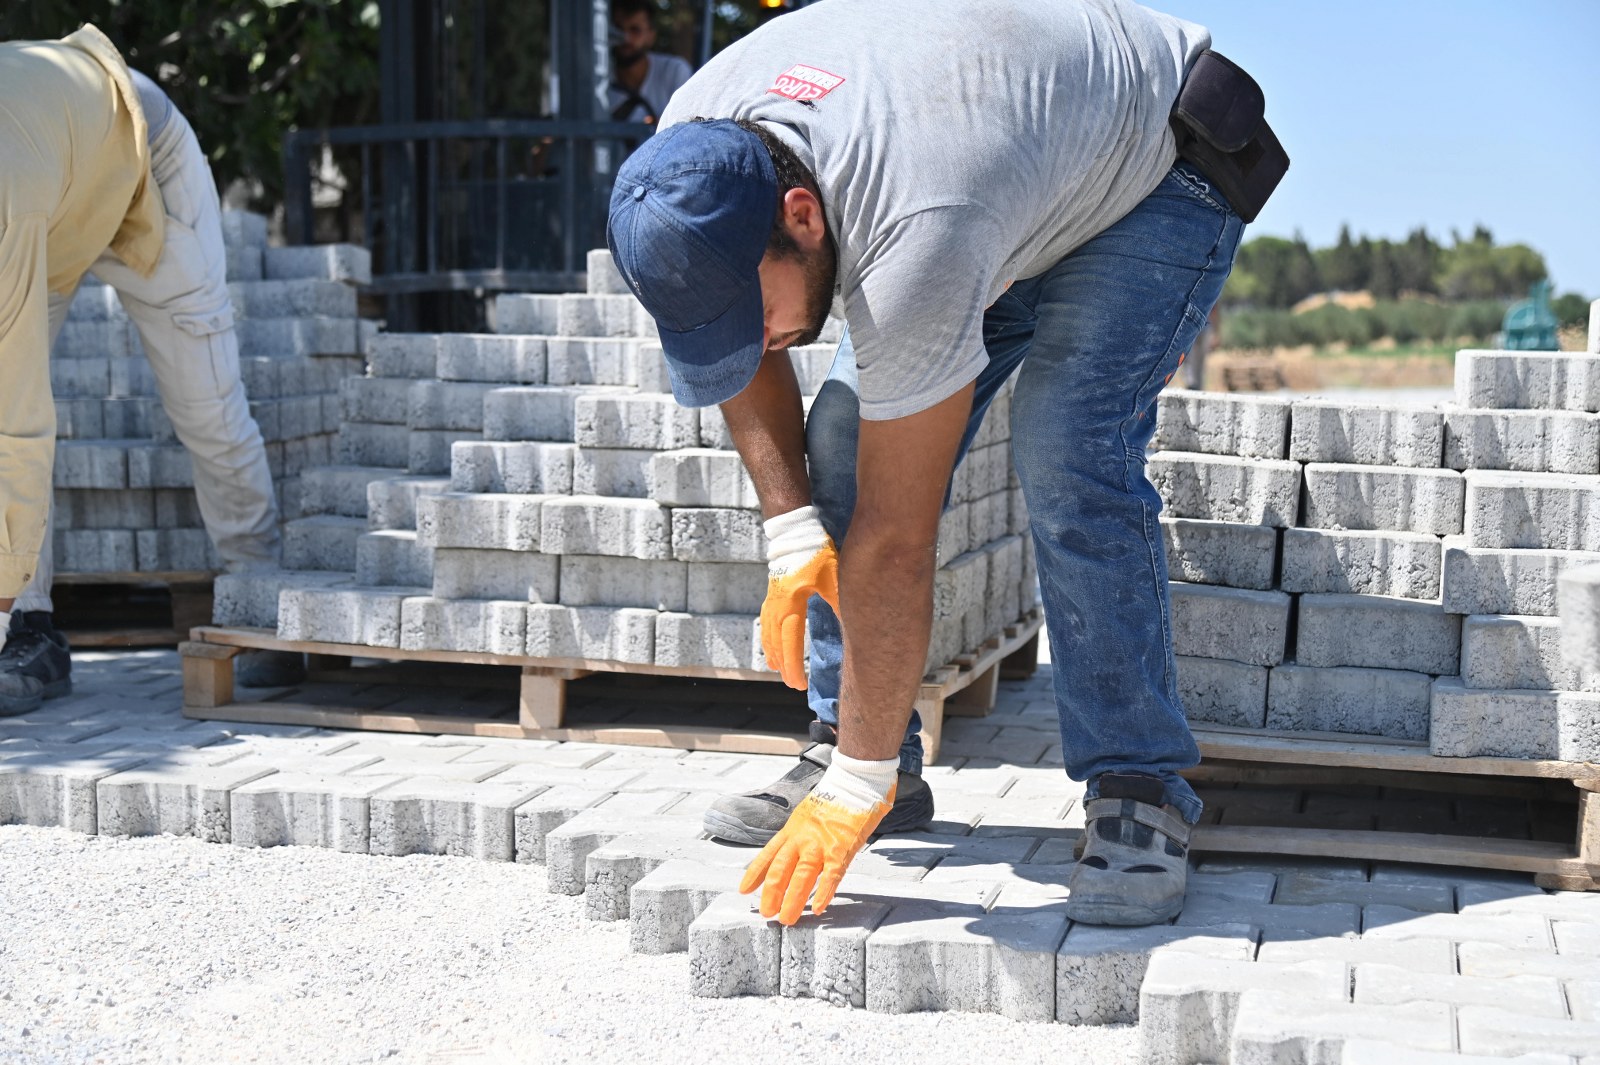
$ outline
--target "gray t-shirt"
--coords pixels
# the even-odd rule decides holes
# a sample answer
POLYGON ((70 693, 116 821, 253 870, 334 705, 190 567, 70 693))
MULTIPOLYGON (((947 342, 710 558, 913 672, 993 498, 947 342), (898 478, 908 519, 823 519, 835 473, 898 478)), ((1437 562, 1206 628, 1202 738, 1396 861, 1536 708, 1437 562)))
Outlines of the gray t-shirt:
POLYGON ((981 333, 983 312, 1014 279, 1036 276, 1125 215, 1159 184, 1177 156, 1167 119, 1183 78, 1210 38, 1203 28, 1121 0, 827 0, 781 16, 718 54, 675 95, 660 122, 663 127, 697 117, 759 120, 793 147, 815 172, 839 255, 836 307, 848 322, 859 365, 862 417, 887 420, 926 410, 976 378, 987 360, 981 333))
MULTIPOLYGON (((627 113, 623 114, 618 120, 644 122, 651 118, 658 118, 666 108, 674 93, 689 80, 693 72, 688 62, 679 56, 662 53, 649 53, 647 74, 636 95, 648 103, 649 110, 637 104, 627 113)), ((614 82, 608 89, 609 104, 613 112, 627 102, 631 94, 614 82)))

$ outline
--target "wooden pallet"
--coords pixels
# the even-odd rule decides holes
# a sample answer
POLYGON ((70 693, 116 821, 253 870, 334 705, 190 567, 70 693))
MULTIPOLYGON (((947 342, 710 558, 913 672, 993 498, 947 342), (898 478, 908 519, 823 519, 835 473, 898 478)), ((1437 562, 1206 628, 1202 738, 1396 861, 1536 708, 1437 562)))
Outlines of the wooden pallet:
POLYGON ((1204 760, 1189 779, 1315 784, 1332 787, 1377 783, 1414 790, 1443 791, 1459 794, 1554 795, 1577 801, 1575 842, 1334 828, 1203 825, 1196 828, 1194 849, 1198 852, 1381 860, 1532 872, 1539 886, 1568 890, 1600 890, 1600 764, 1488 757, 1452 758, 1430 755, 1427 744, 1343 735, 1207 727, 1194 730, 1204 760))
POLYGON ((208 624, 213 614, 213 573, 206 571, 164 571, 156 572, 55 573, 52 589, 56 623, 74 649, 176 646, 194 626, 208 624))
MULTIPOLYGON (((192 718, 370 730, 582 741, 765 754, 797 754, 806 744, 803 713, 790 729, 736 728, 676 720, 659 724, 582 723, 568 720, 568 703, 577 683, 600 677, 605 693, 626 687, 631 697, 670 708, 675 701, 714 699, 721 690, 711 682, 759 682, 738 684, 741 699, 778 707, 804 707, 802 696, 783 687, 775 673, 740 669, 646 665, 587 659, 550 659, 468 652, 417 651, 280 639, 269 629, 201 626, 180 647, 184 677, 184 714, 192 718), (307 653, 318 680, 371 683, 400 678, 417 685, 445 681, 438 665, 512 667, 518 691, 515 717, 465 713, 399 713, 378 709, 265 700, 251 703, 234 698, 233 658, 250 649, 307 653), (352 667, 355 658, 399 664, 410 673, 374 672, 374 666, 352 667)), ((1026 674, 1036 655, 1041 618, 1036 610, 976 651, 925 677, 914 705, 922 717, 925 752, 930 761, 937 759, 944 714, 984 715, 993 708, 1001 673, 1026 674)))

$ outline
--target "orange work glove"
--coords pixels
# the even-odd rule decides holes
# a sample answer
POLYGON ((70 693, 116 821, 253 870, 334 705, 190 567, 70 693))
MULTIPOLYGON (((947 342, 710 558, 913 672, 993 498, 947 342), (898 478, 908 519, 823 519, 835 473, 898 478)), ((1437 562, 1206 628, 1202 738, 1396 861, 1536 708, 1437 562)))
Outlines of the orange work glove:
POLYGON ((782 925, 797 923, 815 887, 812 909, 817 915, 825 912, 849 866, 893 804, 897 784, 898 758, 878 761, 852 759, 835 749, 829 766, 815 788, 797 805, 784 826, 748 866, 740 883, 740 892, 747 894, 762 886, 759 910, 764 918, 777 917, 782 925))
POLYGON ((805 666, 805 642, 807 603, 812 594, 820 595, 838 612, 838 560, 836 548, 820 523, 815 506, 805 506, 763 522, 768 542, 769 585, 760 616, 762 644, 769 667, 780 673, 786 685, 803 691, 807 686, 805 666))

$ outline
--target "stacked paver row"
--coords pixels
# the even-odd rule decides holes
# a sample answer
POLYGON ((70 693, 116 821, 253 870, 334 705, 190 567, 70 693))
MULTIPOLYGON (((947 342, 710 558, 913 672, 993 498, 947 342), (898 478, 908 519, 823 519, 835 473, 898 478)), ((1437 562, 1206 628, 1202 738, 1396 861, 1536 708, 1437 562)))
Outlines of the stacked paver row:
MULTIPOLYGON (((218 623, 275 626, 282 638, 422 650, 480 652, 677 666, 764 669, 756 618, 766 589, 765 546, 756 496, 717 408, 687 409, 673 401, 652 322, 601 251, 591 254, 588 294, 500 296, 495 334, 379 334, 370 348, 370 375, 344 381, 338 465, 305 474, 305 518, 289 524, 285 540, 288 577, 229 577, 218 585, 218 623)), ((1010 470, 1007 395, 998 400, 957 476, 941 532, 931 669, 980 645, 1034 605, 1031 553, 1020 489, 1010 470)), ((825 379, 835 345, 824 343, 791 352, 804 394, 810 398, 825 379)))
POLYGON ((1464 351, 1458 354, 1455 402, 1436 408, 1175 392, 1165 393, 1149 472, 1163 495, 1181 689, 1192 719, 1241 727, 1357 733, 1428 742, 1436 755, 1600 760, 1600 654, 1593 634, 1596 580, 1574 572, 1600 559, 1600 362, 1596 354, 1464 351), (1575 619, 1563 654, 1556 587, 1569 574, 1569 614, 1588 614, 1586 637, 1575 619))
MULTIPOLYGON (((55 545, 57 569, 62 572, 105 573, 212 570, 220 565, 195 503, 191 462, 164 411, 136 329, 111 288, 88 277, 75 299, 52 354, 51 371, 59 427, 54 475, 56 510, 55 545)), ((358 321, 355 286, 370 281, 370 253, 351 244, 268 248, 266 218, 245 212, 224 212, 224 231, 230 292, 235 314, 243 383, 265 444, 282 511, 287 517, 298 513, 301 471, 329 462, 339 421, 338 382, 363 370, 359 354, 372 324, 358 321)))

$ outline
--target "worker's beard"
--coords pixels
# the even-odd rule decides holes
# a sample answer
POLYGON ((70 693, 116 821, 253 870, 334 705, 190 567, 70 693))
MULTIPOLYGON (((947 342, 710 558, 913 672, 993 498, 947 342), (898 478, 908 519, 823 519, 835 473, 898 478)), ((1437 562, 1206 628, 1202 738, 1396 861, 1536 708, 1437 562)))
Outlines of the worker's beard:
POLYGON ((790 346, 802 346, 816 343, 826 323, 831 307, 836 286, 837 266, 837 254, 833 240, 827 239, 815 252, 801 256, 805 288, 806 312, 806 329, 790 346))

